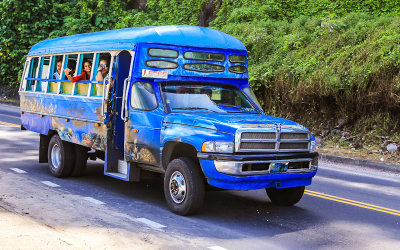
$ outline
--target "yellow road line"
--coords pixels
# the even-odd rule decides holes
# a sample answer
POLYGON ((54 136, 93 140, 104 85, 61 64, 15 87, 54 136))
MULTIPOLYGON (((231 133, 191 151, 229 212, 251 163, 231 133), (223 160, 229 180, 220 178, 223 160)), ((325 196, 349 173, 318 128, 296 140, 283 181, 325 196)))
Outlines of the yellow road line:
POLYGON ((0 124, 3 125, 14 127, 20 127, 20 125, 9 123, 0 121, 0 124))
POLYGON ((356 201, 335 196, 325 194, 313 191, 307 190, 305 190, 305 194, 321 198, 338 202, 355 206, 364 208, 381 212, 398 216, 400 216, 400 211, 398 210, 391 209, 370 204, 356 201))
POLYGON ((383 207, 370 204, 357 201, 344 198, 336 196, 326 194, 313 191, 309 190, 306 190, 306 192, 309 192, 318 195, 322 195, 324 196, 333 198, 338 199, 345 201, 356 203, 363 205, 369 206, 372 207, 386 210, 391 211, 398 213, 400 213, 400 211, 398 210, 391 209, 383 207))

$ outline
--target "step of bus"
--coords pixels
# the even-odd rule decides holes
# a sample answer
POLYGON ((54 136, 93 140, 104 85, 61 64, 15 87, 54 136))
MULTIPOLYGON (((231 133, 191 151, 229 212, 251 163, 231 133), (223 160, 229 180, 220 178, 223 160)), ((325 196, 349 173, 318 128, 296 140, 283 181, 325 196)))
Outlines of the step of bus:
POLYGON ((127 162, 123 160, 118 160, 117 171, 119 172, 105 172, 105 175, 119 179, 126 181, 139 181, 140 179, 140 169, 134 165, 127 162))

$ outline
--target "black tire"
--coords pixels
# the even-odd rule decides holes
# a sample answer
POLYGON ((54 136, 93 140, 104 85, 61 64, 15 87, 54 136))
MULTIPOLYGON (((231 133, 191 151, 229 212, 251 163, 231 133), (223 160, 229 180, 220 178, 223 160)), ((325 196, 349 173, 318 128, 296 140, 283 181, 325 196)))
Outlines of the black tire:
POLYGON ((80 145, 75 144, 74 147, 75 156, 75 160, 71 176, 78 177, 84 175, 86 168, 88 157, 88 148, 80 145))
POLYGON ((58 177, 65 177, 70 176, 71 172, 72 172, 75 159, 75 154, 73 144, 63 141, 62 141, 58 135, 54 135, 51 139, 49 143, 48 152, 48 162, 50 171, 53 176, 58 177))
POLYGON ((278 205, 291 206, 299 202, 302 197, 304 193, 305 188, 306 187, 302 186, 300 187, 286 188, 280 189, 272 188, 268 188, 267 187, 266 192, 268 196, 272 202, 273 203, 278 205))
POLYGON ((199 166, 197 165, 190 159, 185 157, 181 157, 173 160, 168 164, 164 179, 164 193, 166 201, 171 211, 180 215, 188 215, 196 213, 201 208, 203 204, 205 193, 205 187, 204 178, 199 166), (183 178, 185 188, 178 183, 182 184, 182 180, 183 178))

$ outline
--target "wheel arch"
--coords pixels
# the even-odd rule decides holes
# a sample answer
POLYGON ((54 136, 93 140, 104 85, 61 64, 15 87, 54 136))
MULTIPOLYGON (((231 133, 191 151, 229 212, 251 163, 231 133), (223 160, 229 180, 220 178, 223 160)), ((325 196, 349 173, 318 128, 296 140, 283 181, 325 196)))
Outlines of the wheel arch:
POLYGON ((162 167, 165 171, 167 167, 169 162, 177 158, 182 157, 186 157, 190 159, 200 167, 200 165, 199 161, 197 157, 197 149, 192 145, 187 143, 175 141, 169 141, 164 144, 164 146, 162 152, 162 167))

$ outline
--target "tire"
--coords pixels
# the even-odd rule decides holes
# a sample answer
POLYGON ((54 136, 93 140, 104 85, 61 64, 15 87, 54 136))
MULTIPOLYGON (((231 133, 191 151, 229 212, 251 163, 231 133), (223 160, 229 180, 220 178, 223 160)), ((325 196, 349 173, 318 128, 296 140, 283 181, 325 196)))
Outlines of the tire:
POLYGON ((196 213, 201 208, 203 204, 205 193, 205 187, 204 178, 199 166, 197 165, 190 159, 185 157, 181 157, 173 160, 168 164, 164 179, 164 193, 167 204, 171 211, 179 215, 188 215, 196 213))
POLYGON ((80 145, 75 145, 77 144, 74 145, 75 159, 74 164, 71 176, 78 177, 84 175, 86 168, 88 157, 88 148, 80 145))
POLYGON ((278 205, 291 206, 299 202, 302 197, 304 193, 305 188, 306 187, 302 186, 300 187, 286 188, 280 189, 272 188, 268 188, 267 187, 266 192, 268 196, 272 202, 273 203, 278 205))
POLYGON ((50 171, 52 175, 59 178, 64 177, 70 176, 71 172, 72 172, 75 159, 75 154, 73 144, 63 141, 62 141, 58 135, 54 135, 51 139, 49 143, 48 152, 48 162, 50 171))

